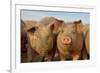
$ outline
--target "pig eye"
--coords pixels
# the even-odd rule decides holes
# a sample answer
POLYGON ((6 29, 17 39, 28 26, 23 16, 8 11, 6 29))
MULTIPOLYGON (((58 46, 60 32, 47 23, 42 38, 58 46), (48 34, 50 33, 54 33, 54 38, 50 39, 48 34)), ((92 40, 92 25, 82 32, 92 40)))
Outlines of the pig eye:
POLYGON ((33 33, 38 29, 34 27, 28 30, 28 32, 31 32, 33 33))

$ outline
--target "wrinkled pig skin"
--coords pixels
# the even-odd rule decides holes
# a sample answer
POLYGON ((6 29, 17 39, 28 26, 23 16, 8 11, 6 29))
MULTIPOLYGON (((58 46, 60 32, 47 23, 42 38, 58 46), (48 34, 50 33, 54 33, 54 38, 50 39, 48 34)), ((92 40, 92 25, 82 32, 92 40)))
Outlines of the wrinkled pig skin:
POLYGON ((33 49, 38 53, 40 57, 44 59, 43 62, 45 59, 49 61, 52 60, 55 54, 56 50, 56 38, 57 34, 60 30, 61 26, 62 28, 63 22, 62 20, 59 20, 53 17, 45 17, 43 18, 38 22, 35 24, 38 25, 28 30, 27 35, 28 33, 28 39, 29 43, 32 48, 33 49))
POLYGON ((69 22, 65 23, 65 24, 63 28, 59 33, 57 39, 57 44, 58 50, 60 57, 61 60, 78 60, 80 57, 81 52, 83 44, 83 39, 82 32, 81 28, 82 30, 82 24, 81 20, 77 21, 76 21, 72 23, 71 22, 67 23, 69 22))

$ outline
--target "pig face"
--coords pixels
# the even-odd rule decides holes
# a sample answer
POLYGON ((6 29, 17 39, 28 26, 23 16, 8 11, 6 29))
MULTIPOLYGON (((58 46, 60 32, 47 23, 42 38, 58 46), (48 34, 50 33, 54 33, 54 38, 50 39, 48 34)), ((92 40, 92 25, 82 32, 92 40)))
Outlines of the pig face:
POLYGON ((58 49, 60 53, 61 57, 64 57, 62 59, 64 60, 68 57, 73 57, 71 58, 75 59, 79 56, 77 56, 74 58, 75 55, 79 54, 82 48, 82 42, 83 44, 82 36, 81 25, 81 21, 75 21, 77 22, 70 23, 66 23, 62 30, 60 32, 57 38, 57 43, 58 49))
POLYGON ((46 20, 45 19, 43 19, 35 25, 38 25, 34 27, 29 30, 28 30, 27 34, 28 32, 28 39, 31 46, 41 57, 42 55, 42 57, 47 55, 48 54, 48 50, 49 52, 53 47, 53 41, 54 35, 55 33, 53 32, 56 32, 58 27, 60 26, 56 26, 62 24, 63 21, 62 21, 55 19, 52 20, 49 19, 53 19, 51 18, 46 18, 46 20), (51 20, 50 21, 46 21, 48 20, 49 20, 51 20))
POLYGON ((31 29, 34 25, 35 26, 36 21, 28 21, 30 20, 26 21, 28 20, 25 21, 21 20, 21 54, 22 56, 21 55, 22 59, 21 57, 22 61, 25 61, 30 62, 34 59, 36 58, 34 57, 33 59, 33 57, 36 53, 34 52, 33 51, 30 47, 29 43, 27 42, 29 42, 28 39, 27 34, 27 30, 31 29), (25 58, 23 58, 24 54, 25 56, 25 58), (25 50, 24 52, 22 51, 25 50), (33 54, 34 54, 34 55, 33 55, 33 54))
POLYGON ((38 52, 40 56, 45 56, 43 55, 47 54, 47 49, 48 51, 51 47, 52 49, 53 43, 53 42, 51 34, 52 32, 45 26, 37 26, 39 27, 35 27, 28 31, 29 42, 32 48, 33 48, 37 51, 35 52, 38 52))

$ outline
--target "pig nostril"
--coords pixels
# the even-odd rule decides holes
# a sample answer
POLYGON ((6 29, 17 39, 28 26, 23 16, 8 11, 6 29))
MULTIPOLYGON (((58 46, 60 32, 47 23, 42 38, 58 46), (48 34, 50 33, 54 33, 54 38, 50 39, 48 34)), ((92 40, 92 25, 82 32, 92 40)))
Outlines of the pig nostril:
POLYGON ((66 40, 64 37, 64 42, 66 40))
POLYGON ((70 44, 71 42, 71 38, 69 37, 65 37, 62 39, 62 43, 65 44, 70 44))
POLYGON ((69 40, 69 38, 64 38, 63 40, 64 42, 68 42, 69 40))
POLYGON ((67 41, 69 41, 69 38, 67 38, 67 41))

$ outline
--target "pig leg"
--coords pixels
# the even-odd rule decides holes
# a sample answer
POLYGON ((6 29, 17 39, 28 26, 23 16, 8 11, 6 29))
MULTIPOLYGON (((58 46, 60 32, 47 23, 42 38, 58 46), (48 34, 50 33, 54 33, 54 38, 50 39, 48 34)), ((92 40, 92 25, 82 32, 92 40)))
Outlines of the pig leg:
POLYGON ((80 57, 80 52, 73 52, 72 55, 73 60, 78 60, 80 57))
POLYGON ((78 54, 74 56, 73 55, 73 60, 78 60, 80 56, 78 54))
POLYGON ((85 47, 84 49, 83 47, 81 54, 82 59, 85 60, 83 59, 88 59, 88 54, 85 47))

